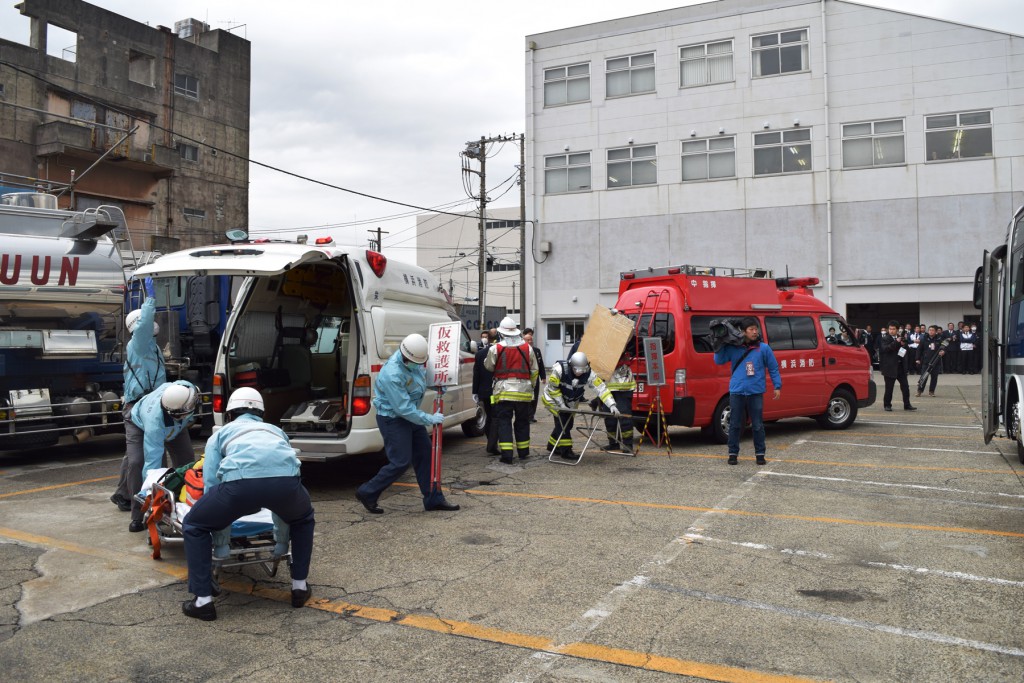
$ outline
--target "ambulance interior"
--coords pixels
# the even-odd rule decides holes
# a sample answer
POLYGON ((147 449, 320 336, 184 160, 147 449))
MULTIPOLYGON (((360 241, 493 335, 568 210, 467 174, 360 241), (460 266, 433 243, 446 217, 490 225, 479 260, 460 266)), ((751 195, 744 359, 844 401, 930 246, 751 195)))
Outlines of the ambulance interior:
POLYGON ((280 275, 257 279, 248 293, 231 335, 228 358, 228 392, 242 386, 258 388, 265 399, 265 421, 281 426, 286 433, 329 437, 344 436, 349 430, 349 404, 351 383, 355 373, 356 359, 349 351, 354 325, 350 288, 347 273, 339 264, 304 264, 280 275))

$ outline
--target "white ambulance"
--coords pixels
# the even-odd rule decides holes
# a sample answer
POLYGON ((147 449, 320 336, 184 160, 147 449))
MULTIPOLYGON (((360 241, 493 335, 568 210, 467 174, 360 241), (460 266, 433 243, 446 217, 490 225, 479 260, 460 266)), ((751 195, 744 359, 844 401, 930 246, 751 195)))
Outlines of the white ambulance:
MULTIPOLYGON (((238 290, 215 361, 212 404, 216 428, 224 424, 226 398, 239 386, 258 388, 266 401, 265 420, 284 429, 303 460, 324 462, 349 454, 376 452, 384 448, 371 401, 376 375, 407 334, 418 333, 427 337, 430 324, 458 320, 433 275, 417 266, 390 260, 376 251, 337 247, 328 237, 309 244, 262 240, 247 241, 239 230, 238 241, 224 245, 195 248, 168 254, 135 272, 136 278, 205 275, 235 276, 238 290)), ((483 414, 472 401, 472 372, 476 346, 463 325, 459 345, 460 364, 459 383, 444 394, 445 427, 460 425, 468 436, 482 435, 483 414)), ((428 391, 420 408, 431 413, 435 393, 428 391)))

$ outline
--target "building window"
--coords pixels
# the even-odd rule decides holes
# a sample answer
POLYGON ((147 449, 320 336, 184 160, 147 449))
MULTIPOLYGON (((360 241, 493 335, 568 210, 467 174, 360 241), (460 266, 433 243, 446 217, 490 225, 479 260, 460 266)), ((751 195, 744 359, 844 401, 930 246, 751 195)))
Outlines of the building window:
POLYGON ((753 64, 752 75, 758 77, 805 71, 808 69, 808 58, 807 29, 800 29, 760 35, 752 37, 752 60, 753 64))
POLYGON ((151 87, 154 87, 154 66, 155 62, 154 57, 134 50, 129 50, 129 67, 128 76, 130 81, 151 87))
POLYGON ((500 261, 491 256, 486 256, 486 272, 520 271, 520 265, 518 262, 500 261))
POLYGON ((179 154, 182 159, 193 162, 198 162, 199 158, 199 148, 196 146, 183 143, 179 143, 178 148, 179 154))
POLYGON ((590 97, 590 63, 585 63, 544 70, 544 106, 553 106, 588 101, 590 97))
POLYGON ((733 40, 728 40, 698 45, 680 47, 680 87, 686 87, 697 86, 718 83, 729 82, 733 80, 733 40))
POLYGON ((517 219, 512 220, 492 220, 486 221, 485 225, 486 229, 490 229, 513 228, 520 227, 521 221, 517 219))
POLYGON ((926 140, 927 161, 951 160, 980 157, 991 157, 993 153, 991 112, 987 111, 925 116, 926 140))
POLYGON ((198 100, 199 82, 197 78, 183 74, 175 74, 174 88, 176 94, 180 94, 198 100))
POLYGON ((194 219, 201 220, 206 220, 206 214, 205 210, 194 208, 186 207, 182 209, 184 217, 188 220, 194 219))
POLYGON ((811 129, 798 129, 776 132, 760 133, 754 134, 754 175, 765 175, 785 173, 798 173, 812 170, 811 161, 811 129))
POLYGON ((591 190, 591 157, 589 152, 557 155, 545 157, 545 194, 553 194, 591 190))
POLYGON ((655 63, 654 52, 635 55, 606 60, 606 97, 616 97, 655 91, 655 63))
POLYGON ((904 121, 901 119, 849 124, 842 125, 843 140, 842 144, 843 168, 854 168, 880 166, 905 163, 904 121))
POLYGON ((700 140, 686 140, 682 142, 682 181, 692 181, 735 177, 735 136, 724 136, 700 140))
POLYGON ((656 149, 655 145, 642 146, 608 150, 607 156, 608 188, 653 184, 657 183, 657 172, 656 149))

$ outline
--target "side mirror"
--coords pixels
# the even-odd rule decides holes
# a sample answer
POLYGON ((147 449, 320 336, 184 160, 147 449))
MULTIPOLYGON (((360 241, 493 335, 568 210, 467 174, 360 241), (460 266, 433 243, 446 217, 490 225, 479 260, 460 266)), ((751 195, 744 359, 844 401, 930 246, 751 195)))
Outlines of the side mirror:
POLYGON ((478 342, 474 340, 469 341, 469 352, 475 355, 478 351, 478 342))
POLYGON ((984 267, 978 267, 975 274, 973 289, 973 304, 976 309, 981 310, 983 306, 984 272, 984 267))

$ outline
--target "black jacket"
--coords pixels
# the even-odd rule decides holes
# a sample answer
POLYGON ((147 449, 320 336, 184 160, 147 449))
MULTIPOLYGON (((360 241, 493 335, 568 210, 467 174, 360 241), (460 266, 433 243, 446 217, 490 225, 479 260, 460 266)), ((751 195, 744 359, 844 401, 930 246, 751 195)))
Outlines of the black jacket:
POLYGON ((481 400, 491 397, 493 384, 493 372, 487 370, 484 363, 488 351, 488 347, 481 347, 477 352, 475 357, 473 373, 472 393, 481 397, 481 400))
MULTIPOLYGON (((920 361, 922 370, 927 367, 929 363, 940 351, 940 345, 943 340, 943 336, 939 335, 932 337, 926 335, 922 340, 918 349, 918 360, 920 361)), ((942 372, 942 363, 937 361, 932 369, 932 374, 938 374, 942 372)))
MULTIPOLYGON (((879 368, 884 377, 896 378, 901 376, 906 376, 906 364, 905 357, 899 357, 899 348, 906 348, 906 340, 902 341, 898 338, 890 336, 885 332, 878 337, 879 361, 879 368)), ((909 348, 906 354, 910 354, 909 348)))

